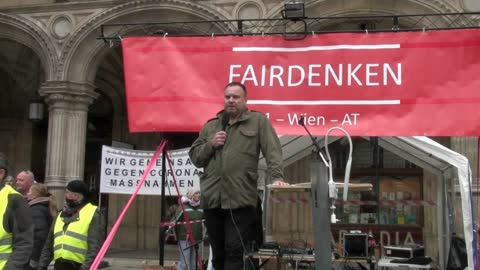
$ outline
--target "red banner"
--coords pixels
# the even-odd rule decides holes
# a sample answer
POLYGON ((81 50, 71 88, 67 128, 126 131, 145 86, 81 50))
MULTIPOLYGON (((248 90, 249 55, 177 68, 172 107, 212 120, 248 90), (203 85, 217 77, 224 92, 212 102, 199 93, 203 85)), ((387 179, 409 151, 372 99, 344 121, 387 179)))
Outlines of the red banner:
POLYGON ((480 135, 480 115, 477 111, 480 105, 480 29, 413 32, 355 34, 349 33, 315 35, 296 41, 286 41, 281 36, 207 37, 146 37, 124 38, 122 42, 130 132, 167 131, 198 131, 206 121, 223 108, 223 88, 230 81, 243 82, 248 88, 248 108, 266 113, 279 134, 304 135, 304 129, 296 123, 301 115, 306 115, 306 124, 314 135, 324 135, 329 128, 336 126, 345 128, 351 135, 374 136, 476 136, 480 135))

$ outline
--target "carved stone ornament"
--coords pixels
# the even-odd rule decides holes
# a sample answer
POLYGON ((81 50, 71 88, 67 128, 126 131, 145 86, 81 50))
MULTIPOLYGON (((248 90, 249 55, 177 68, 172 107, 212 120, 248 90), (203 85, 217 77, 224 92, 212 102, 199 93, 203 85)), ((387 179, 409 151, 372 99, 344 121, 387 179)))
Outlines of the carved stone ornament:
POLYGON ((248 1, 239 3, 235 8, 234 11, 235 18, 248 20, 249 19, 259 19, 264 17, 264 8, 263 4, 256 1, 248 1))
POLYGON ((64 39, 69 36, 72 32, 74 25, 73 19, 69 16, 65 15, 61 14, 63 15, 59 15, 52 17, 49 24, 49 28, 51 32, 53 37, 60 40, 64 39))
POLYGON ((69 110, 80 110, 84 111, 87 110, 89 105, 100 95, 94 91, 95 87, 88 83, 60 82, 48 82, 43 85, 39 91, 41 96, 45 96, 46 102, 49 106, 49 109, 58 108, 69 110))

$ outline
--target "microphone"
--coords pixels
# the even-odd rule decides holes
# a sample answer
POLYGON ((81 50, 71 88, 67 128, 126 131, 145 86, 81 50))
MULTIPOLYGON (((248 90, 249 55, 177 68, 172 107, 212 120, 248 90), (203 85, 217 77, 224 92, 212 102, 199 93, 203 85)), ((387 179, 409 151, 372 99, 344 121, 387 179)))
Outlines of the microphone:
POLYGON ((222 131, 225 131, 227 126, 229 122, 229 113, 225 112, 224 112, 222 116, 221 123, 222 131))
MULTIPOLYGON (((228 113, 225 111, 224 111, 221 118, 221 131, 225 131, 228 125, 229 121, 229 113, 228 113)), ((223 145, 219 145, 221 146, 217 146, 217 150, 221 150, 223 147, 223 145)))
POLYGON ((298 123, 299 125, 304 126, 305 124, 305 118, 303 115, 299 118, 298 123))

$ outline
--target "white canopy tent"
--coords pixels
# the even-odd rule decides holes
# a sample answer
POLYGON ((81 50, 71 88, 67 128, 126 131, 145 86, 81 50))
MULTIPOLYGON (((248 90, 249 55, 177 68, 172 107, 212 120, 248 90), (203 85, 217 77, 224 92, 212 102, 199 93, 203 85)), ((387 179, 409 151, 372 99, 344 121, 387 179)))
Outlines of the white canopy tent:
MULTIPOLYGON (((450 244, 449 215, 447 205, 447 194, 446 185, 449 180, 458 180, 463 218, 463 234, 465 239, 468 258, 468 270, 478 269, 478 252, 476 248, 476 240, 474 218, 474 210, 472 200, 472 177, 469 162, 465 156, 461 155, 426 137, 419 136, 417 137, 379 137, 379 145, 385 149, 399 156, 436 175, 438 180, 445 184, 437 186, 437 195, 436 210, 439 252, 438 257, 440 269, 445 269, 447 263, 450 244)), ((280 140, 283 148, 284 166, 287 166, 300 159, 310 154, 312 149, 312 142, 310 138, 306 136, 280 136, 280 140)), ((263 157, 260 162, 260 171, 265 171, 266 167, 263 157)), ((321 147, 324 145, 324 137, 317 137, 321 147)), ((330 143, 339 138, 330 138, 330 143)))

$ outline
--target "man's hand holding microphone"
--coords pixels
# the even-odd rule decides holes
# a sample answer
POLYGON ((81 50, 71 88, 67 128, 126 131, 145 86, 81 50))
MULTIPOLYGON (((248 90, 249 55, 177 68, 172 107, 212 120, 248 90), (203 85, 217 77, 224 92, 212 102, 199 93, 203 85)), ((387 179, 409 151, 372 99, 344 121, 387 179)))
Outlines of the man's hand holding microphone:
POLYGON ((221 130, 215 133, 213 137, 210 142, 213 147, 217 149, 218 149, 222 148, 225 143, 227 135, 226 130, 227 127, 230 119, 230 114, 226 112, 224 112, 221 119, 221 130))
POLYGON ((227 135, 227 134, 225 131, 221 130, 214 134, 214 135, 210 142, 213 147, 217 149, 221 148, 225 143, 227 135))

